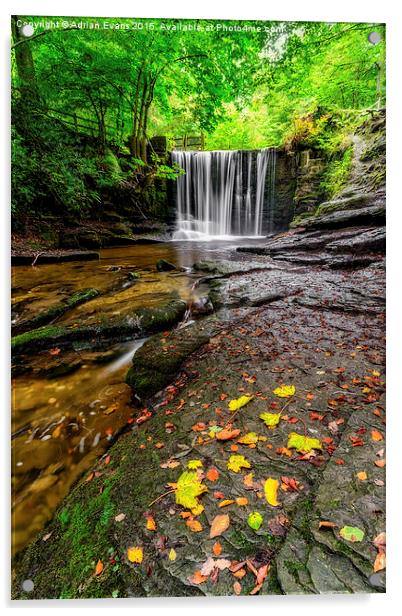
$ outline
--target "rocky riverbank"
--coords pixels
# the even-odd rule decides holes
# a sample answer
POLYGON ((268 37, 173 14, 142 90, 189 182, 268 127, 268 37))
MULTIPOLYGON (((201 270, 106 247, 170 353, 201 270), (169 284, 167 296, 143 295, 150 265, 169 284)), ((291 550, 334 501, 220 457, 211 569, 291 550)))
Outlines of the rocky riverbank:
POLYGON ((377 204, 343 213, 327 214, 281 236, 229 254, 226 260, 199 262, 196 267, 208 289, 215 312, 183 327, 156 334, 137 351, 128 377, 137 405, 136 420, 70 493, 49 525, 14 562, 14 598, 121 597, 167 595, 211 595, 263 593, 381 592, 385 589, 384 570, 378 566, 379 540, 385 524, 384 296, 383 206, 377 204), (197 508, 178 504, 176 483, 181 475, 193 467, 203 485, 197 508), (232 413, 227 402, 249 395, 249 403, 232 413), (218 538, 211 530, 217 515, 226 516, 218 538), (281 398, 273 391, 285 385, 295 387, 289 397, 281 398), (264 495, 267 478, 274 480, 275 499, 264 495), (248 522, 253 511, 262 515, 261 526, 252 528, 248 522), (261 413, 280 414, 269 428, 260 417, 261 413), (22 591, 22 582, 29 578, 35 583, 32 593, 22 591), (244 456, 243 467, 232 466, 233 456, 244 456), (296 432, 304 443, 293 446, 289 437, 296 432), (134 546, 140 549, 136 561, 128 550, 134 546), (316 439, 311 450, 303 439, 316 439))

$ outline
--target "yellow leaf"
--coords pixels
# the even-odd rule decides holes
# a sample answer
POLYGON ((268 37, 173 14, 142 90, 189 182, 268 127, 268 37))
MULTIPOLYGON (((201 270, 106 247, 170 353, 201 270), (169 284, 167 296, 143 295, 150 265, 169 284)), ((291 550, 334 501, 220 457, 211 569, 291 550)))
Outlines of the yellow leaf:
POLYGON ((135 563, 139 564, 142 562, 143 558, 143 548, 138 546, 133 546, 128 548, 127 553, 128 560, 133 563, 135 563))
POLYGON ((281 417, 281 413, 277 413, 277 414, 265 412, 265 413, 260 413, 259 418, 263 420, 266 425, 270 428, 272 428, 279 424, 280 419, 281 417))
POLYGON ((373 376, 376 377, 380 377, 380 372, 373 370, 372 373, 373 376))
POLYGON ((228 406, 230 411, 236 411, 241 408, 247 404, 252 400, 254 396, 249 396, 245 395, 238 398, 239 399, 234 399, 229 401, 228 406))
POLYGON ((264 489, 265 497, 268 503, 273 506, 278 506, 279 504, 277 497, 277 493, 279 485, 279 481, 272 478, 268 478, 264 484, 264 489))
POLYGON ((363 481, 366 480, 367 480, 367 473, 364 471, 360 471, 362 472, 358 472, 356 475, 358 479, 363 481))
POLYGON ((247 444, 245 445, 253 444, 257 443, 259 439, 258 435, 254 432, 249 432, 239 439, 238 440, 237 442, 241 444, 247 444))
POLYGON ((191 460, 187 463, 187 467, 192 470, 194 470, 203 466, 203 464, 201 460, 191 460))
POLYGON ((244 456, 240 455, 231 455, 227 464, 227 466, 228 470, 232 470, 234 472, 239 472, 241 468, 251 468, 251 464, 250 463, 244 456))
POLYGON ((172 548, 171 548, 168 554, 168 557, 170 561, 175 561, 177 556, 177 555, 176 551, 172 548))
POLYGON ((210 532, 210 538, 213 538, 219 536, 226 531, 230 524, 230 518, 228 514, 222 514, 216 516, 212 522, 210 532))
POLYGON ((198 504, 195 508, 191 509, 191 512, 193 516, 197 516, 201 514, 204 510, 204 506, 200 504, 198 504))
POLYGON ((181 505, 186 508, 193 509, 199 505, 197 498, 198 496, 207 491, 207 487, 201 483, 195 471, 184 471, 179 478, 176 485, 176 503, 181 505))
POLYGON ((314 449, 322 449, 322 445, 319 439, 306 437, 307 436, 300 435, 292 431, 288 436, 287 449, 295 448, 298 452, 303 453, 307 453, 314 449))
POLYGON ((284 398, 292 397, 295 393, 296 389, 294 385, 282 385, 273 390, 273 392, 276 396, 281 397, 286 397, 284 398))

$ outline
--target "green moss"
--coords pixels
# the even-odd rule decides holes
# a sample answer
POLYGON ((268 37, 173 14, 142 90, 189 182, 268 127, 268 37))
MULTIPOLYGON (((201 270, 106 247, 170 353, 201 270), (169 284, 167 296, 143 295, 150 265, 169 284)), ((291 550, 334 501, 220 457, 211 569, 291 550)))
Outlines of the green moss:
POLYGON ((18 324, 13 328, 13 332, 20 334, 41 327, 65 314, 69 310, 94 298, 99 295, 99 291, 93 288, 89 288, 82 291, 78 291, 73 294, 61 302, 56 304, 45 311, 41 312, 37 315, 18 324))
POLYGON ((340 159, 338 158, 331 160, 327 165, 324 171, 322 179, 320 183, 320 187, 324 194, 327 195, 327 198, 331 198, 338 194, 346 184, 350 176, 352 167, 353 151, 353 147, 350 146, 345 150, 340 159))
POLYGON ((56 340, 62 336, 67 334, 68 330, 64 327, 54 326, 45 326, 16 336, 11 339, 11 347, 13 351, 28 346, 42 343, 48 341, 56 340))

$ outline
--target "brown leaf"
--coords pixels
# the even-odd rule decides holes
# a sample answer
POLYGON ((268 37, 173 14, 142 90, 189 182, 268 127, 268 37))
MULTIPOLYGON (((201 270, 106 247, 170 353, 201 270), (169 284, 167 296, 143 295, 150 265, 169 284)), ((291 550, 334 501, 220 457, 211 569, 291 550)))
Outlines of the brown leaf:
POLYGON ((374 572, 377 572, 382 570, 385 569, 386 565, 386 556, 384 552, 379 552, 376 557, 373 567, 374 572))
POLYGON ((333 528, 337 527, 337 524, 333 522, 329 521, 320 521, 319 524, 318 528, 320 529, 323 528, 333 528))
POLYGON ((230 518, 228 514, 223 514, 221 515, 217 515, 212 522, 210 532, 210 538, 213 538, 219 536, 226 531, 230 524, 230 518))
POLYGON ((237 580, 233 585, 233 589, 236 595, 240 595, 242 589, 241 585, 237 580))
POLYGON ((270 568, 270 564, 268 563, 258 569, 258 575, 257 573, 256 583, 258 584, 262 584, 266 577, 270 568))

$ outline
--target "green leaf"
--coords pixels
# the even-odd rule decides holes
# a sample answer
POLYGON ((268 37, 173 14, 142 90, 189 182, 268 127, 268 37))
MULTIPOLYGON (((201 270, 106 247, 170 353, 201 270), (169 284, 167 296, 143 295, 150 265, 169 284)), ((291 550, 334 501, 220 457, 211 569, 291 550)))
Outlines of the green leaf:
POLYGON ((197 507, 199 503, 197 499, 198 496, 207 491, 207 487, 201 483, 196 472, 194 471, 184 471, 179 478, 176 485, 176 503, 181 505, 186 508, 191 509, 197 507))
POLYGON ((322 449, 322 445, 320 440, 315 438, 311 438, 292 432, 288 435, 287 449, 295 448, 298 452, 303 453, 307 453, 314 449, 322 449))
POLYGON ((345 526, 340 530, 340 536, 346 540, 352 542, 359 542, 363 540, 365 532, 357 527, 345 526))
POLYGON ((248 517, 247 523, 252 529, 257 530, 260 528, 263 521, 263 516, 258 512, 251 512, 248 517))
POLYGON ((251 465, 249 461, 242 455, 231 455, 227 464, 227 468, 232 471, 237 473, 238 472, 239 472, 241 468, 251 468, 251 465))
POLYGON ((265 413, 260 413, 259 418, 263 420, 266 426, 270 428, 272 428, 279 424, 281 413, 277 413, 277 414, 265 412, 265 413))

